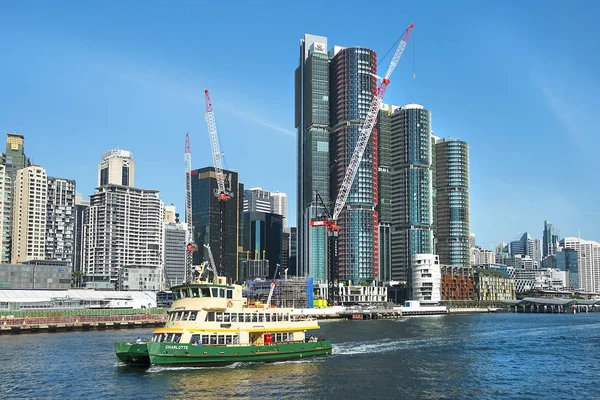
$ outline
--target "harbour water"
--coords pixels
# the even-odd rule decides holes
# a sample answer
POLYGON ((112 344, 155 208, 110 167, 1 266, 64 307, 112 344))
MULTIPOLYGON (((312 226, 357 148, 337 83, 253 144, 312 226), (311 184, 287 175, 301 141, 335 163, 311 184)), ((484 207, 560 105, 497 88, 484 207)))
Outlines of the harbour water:
POLYGON ((0 399, 120 398, 124 399, 193 398, 218 399, 222 398, 391 399, 539 399, 571 399, 598 398, 600 391, 600 313, 584 314, 491 314, 460 316, 453 315, 403 318, 395 320, 347 321, 322 321, 320 331, 311 333, 332 338, 334 354, 328 357, 270 364, 241 364, 220 368, 175 368, 153 367, 146 369, 118 366, 113 350, 113 342, 151 336, 151 329, 79 332, 0 336, 0 399))

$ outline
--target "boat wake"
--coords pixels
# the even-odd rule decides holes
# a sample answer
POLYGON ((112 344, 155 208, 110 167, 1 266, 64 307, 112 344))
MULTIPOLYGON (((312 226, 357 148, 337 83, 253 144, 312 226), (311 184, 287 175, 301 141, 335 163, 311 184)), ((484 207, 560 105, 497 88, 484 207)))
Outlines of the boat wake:
POLYGON ((425 347, 438 346, 447 342, 443 339, 382 339, 366 342, 348 342, 333 344, 333 355, 346 355, 367 354, 391 352, 403 349, 425 347))
POLYGON ((152 373, 156 373, 168 371, 196 370, 201 370, 230 369, 234 369, 238 368, 247 367, 250 363, 237 362, 232 364, 224 366, 170 366, 154 365, 148 368, 146 372, 152 373))

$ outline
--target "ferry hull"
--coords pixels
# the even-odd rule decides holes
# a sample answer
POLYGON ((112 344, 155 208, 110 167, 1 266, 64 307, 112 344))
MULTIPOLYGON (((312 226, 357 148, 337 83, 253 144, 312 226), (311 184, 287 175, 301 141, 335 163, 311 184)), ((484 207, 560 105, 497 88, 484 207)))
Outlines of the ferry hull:
POLYGON ((125 343, 116 343, 117 355, 122 362, 133 365, 140 365, 143 360, 148 365, 170 365, 207 366, 221 366, 241 362, 272 362, 294 360, 317 356, 329 355, 333 352, 330 341, 326 339, 321 339, 317 342, 291 343, 283 343, 264 346, 197 346, 190 344, 184 344, 149 342, 144 344, 147 348, 147 358, 140 357, 140 348, 133 348, 130 355, 126 349, 129 344, 125 343))
POLYGON ((150 357, 148 351, 147 343, 135 343, 119 342, 115 344, 115 349, 117 357, 121 362, 131 365, 150 365, 150 357))

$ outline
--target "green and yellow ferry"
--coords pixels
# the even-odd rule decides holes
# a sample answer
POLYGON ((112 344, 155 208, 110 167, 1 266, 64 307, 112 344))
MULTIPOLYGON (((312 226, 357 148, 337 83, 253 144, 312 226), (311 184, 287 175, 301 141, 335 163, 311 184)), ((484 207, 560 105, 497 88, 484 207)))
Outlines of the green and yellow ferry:
POLYGON ((316 320, 292 314, 292 308, 278 308, 266 305, 250 305, 242 295, 242 286, 237 284, 227 285, 224 277, 215 276, 211 281, 202 278, 201 272, 193 282, 173 287, 174 301, 168 312, 168 318, 164 327, 155 329, 151 340, 144 342, 115 342, 116 355, 121 362, 130 365, 169 365, 220 366, 240 362, 269 362, 302 359, 308 357, 332 354, 331 340, 314 337, 306 338, 306 331, 320 329, 316 320))

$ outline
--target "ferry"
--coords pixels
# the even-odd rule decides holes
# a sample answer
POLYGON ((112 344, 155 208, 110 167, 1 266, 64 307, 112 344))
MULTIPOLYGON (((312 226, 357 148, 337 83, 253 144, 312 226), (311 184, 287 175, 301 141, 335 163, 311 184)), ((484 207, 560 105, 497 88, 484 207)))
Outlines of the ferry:
POLYGON ((221 366, 239 362, 271 362, 302 359, 306 357, 332 355, 332 346, 330 340, 313 336, 307 337, 305 332, 320 329, 315 319, 291 313, 294 309, 269 306, 275 283, 271 284, 271 290, 266 304, 250 304, 242 295, 242 286, 235 284, 228 285, 225 278, 213 273, 213 279, 203 278, 205 267, 195 268, 197 275, 192 282, 173 287, 174 300, 168 312, 168 317, 164 327, 155 329, 150 341, 122 342, 115 343, 116 356, 123 364, 148 366, 155 365, 221 366))

